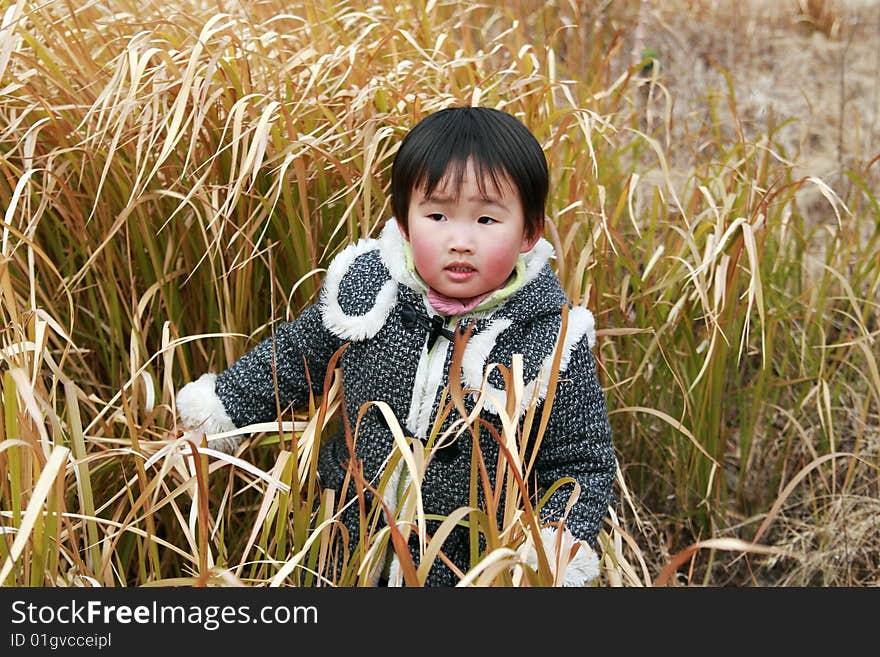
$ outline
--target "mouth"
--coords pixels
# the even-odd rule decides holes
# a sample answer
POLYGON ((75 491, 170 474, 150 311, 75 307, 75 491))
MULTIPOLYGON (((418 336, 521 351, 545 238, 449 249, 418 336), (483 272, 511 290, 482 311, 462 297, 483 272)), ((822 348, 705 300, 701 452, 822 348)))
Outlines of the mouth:
POLYGON ((467 263, 457 262, 452 262, 444 268, 445 274, 449 281, 458 284, 464 284, 471 280, 477 273, 477 269, 467 263))

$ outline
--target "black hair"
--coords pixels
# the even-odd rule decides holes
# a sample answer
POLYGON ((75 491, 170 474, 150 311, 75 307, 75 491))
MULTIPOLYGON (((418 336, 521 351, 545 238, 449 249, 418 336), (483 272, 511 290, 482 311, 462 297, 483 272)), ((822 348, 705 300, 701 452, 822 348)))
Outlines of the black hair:
POLYGON ((539 142, 523 123, 508 113, 487 107, 451 107, 429 114, 413 127, 403 140, 392 164, 391 185, 392 213, 405 229, 412 190, 419 188, 429 196, 447 175, 460 187, 468 160, 472 159, 477 177, 477 185, 482 193, 487 179, 497 186, 506 177, 519 195, 525 219, 525 234, 529 238, 542 234, 549 183, 547 162, 539 142))

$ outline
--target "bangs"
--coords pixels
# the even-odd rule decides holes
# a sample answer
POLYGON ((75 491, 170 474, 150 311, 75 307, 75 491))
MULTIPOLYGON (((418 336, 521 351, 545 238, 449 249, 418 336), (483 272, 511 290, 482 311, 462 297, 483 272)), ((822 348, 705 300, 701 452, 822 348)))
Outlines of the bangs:
POLYGON ((479 192, 484 198, 490 197, 490 191, 501 195, 505 186, 517 191, 511 180, 508 172, 497 162, 487 162, 472 154, 457 156, 453 159, 433 163, 435 167, 428 163, 414 176, 412 189, 418 189, 426 196, 431 196, 438 188, 446 190, 453 199, 457 200, 467 172, 468 162, 472 162, 476 178, 475 182, 479 192))

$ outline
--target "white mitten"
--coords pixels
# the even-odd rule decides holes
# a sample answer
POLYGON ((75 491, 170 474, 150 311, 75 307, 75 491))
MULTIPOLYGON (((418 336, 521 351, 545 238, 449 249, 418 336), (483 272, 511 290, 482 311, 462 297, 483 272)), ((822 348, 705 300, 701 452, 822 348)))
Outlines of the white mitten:
MULTIPOLYGON (((563 530, 561 545, 557 547, 558 530, 552 527, 546 527, 541 530, 541 537, 551 570, 555 574, 560 563, 568 559, 567 556, 575 543, 580 543, 578 551, 572 559, 568 560, 563 573, 562 586, 569 587, 580 587, 590 584, 599 574, 599 561, 595 552, 585 541, 577 541, 568 530, 563 530)), ((534 547, 530 547, 529 551, 526 557, 526 563, 531 567, 536 569, 538 564, 537 554, 534 547)))
MULTIPOLYGON (((227 414, 223 405, 215 390, 216 374, 207 373, 180 389, 175 400, 178 414, 186 431, 183 437, 199 446, 202 434, 214 434, 232 430, 236 427, 227 414)), ((207 440, 211 449, 231 454, 242 441, 244 436, 231 436, 207 440)))

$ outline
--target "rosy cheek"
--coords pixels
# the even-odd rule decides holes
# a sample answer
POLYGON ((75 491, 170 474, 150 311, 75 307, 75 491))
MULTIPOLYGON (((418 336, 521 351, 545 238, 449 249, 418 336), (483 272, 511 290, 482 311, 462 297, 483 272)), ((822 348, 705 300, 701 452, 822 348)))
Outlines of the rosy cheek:
POLYGON ((411 242, 411 246, 413 257, 417 270, 423 270, 430 265, 434 259, 433 252, 429 243, 414 238, 411 242))
POLYGON ((515 266, 516 258, 511 256, 509 251, 503 251, 499 250, 492 253, 491 257, 485 259, 483 265, 484 273, 492 277, 507 277, 515 266))

